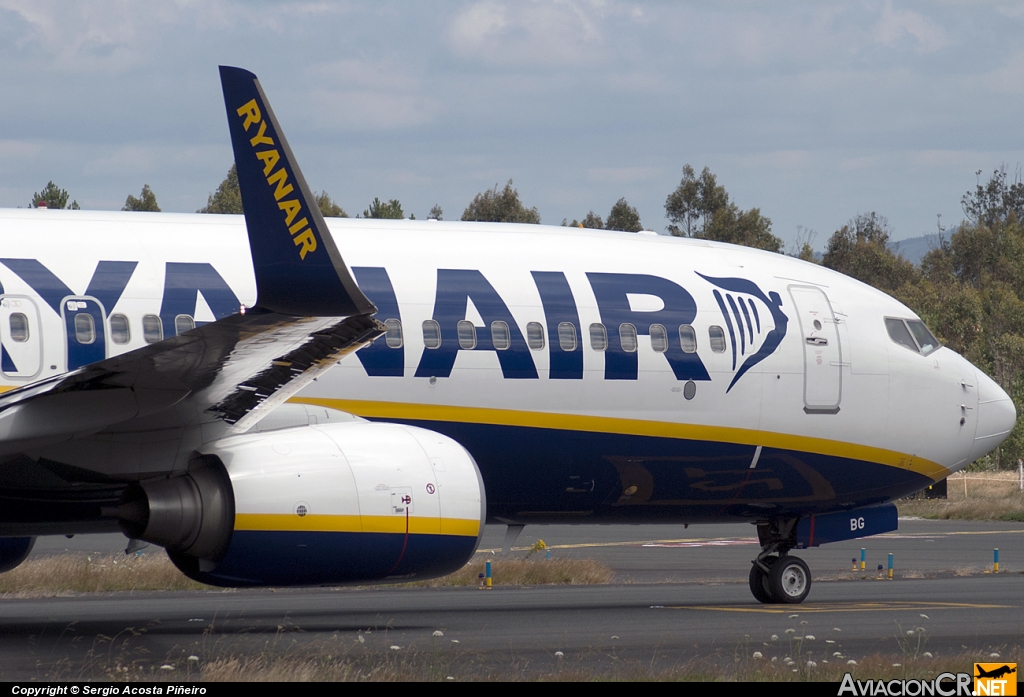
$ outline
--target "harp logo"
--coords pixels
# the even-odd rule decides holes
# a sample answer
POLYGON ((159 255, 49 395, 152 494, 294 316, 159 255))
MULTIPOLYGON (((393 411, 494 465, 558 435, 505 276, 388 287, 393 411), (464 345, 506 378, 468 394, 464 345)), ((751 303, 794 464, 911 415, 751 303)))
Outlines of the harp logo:
POLYGON ((772 291, 766 294, 752 281, 739 278, 716 278, 697 273, 700 277, 715 286, 713 294, 723 315, 731 348, 732 368, 735 372, 726 392, 730 390, 743 375, 756 365, 770 356, 778 349, 786 335, 789 318, 782 308, 783 302, 778 292, 772 291))

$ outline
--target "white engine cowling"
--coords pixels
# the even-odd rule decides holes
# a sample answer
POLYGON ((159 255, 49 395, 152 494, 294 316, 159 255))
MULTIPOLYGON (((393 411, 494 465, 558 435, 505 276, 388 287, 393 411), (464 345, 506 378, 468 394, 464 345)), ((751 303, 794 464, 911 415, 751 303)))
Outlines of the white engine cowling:
MULTIPOLYGON (((190 514, 195 533, 181 537, 200 540, 220 537, 219 542, 189 548, 169 546, 170 557, 188 575, 203 582, 225 586, 346 584, 437 577, 462 567, 474 553, 483 529, 486 507, 482 478, 472 456, 454 440, 435 432, 404 425, 353 421, 300 427, 228 437, 201 448, 204 469, 224 467, 233 504, 233 524, 225 524, 225 514, 190 514), (205 549, 217 550, 213 557, 202 555, 205 549)), ((216 482, 217 477, 196 477, 201 500, 224 498, 224 492, 203 491, 203 481, 216 482)), ((154 515, 149 527, 168 527, 154 515)), ((162 510, 150 497, 150 510, 162 510)), ((154 491, 167 490, 144 484, 154 491)))

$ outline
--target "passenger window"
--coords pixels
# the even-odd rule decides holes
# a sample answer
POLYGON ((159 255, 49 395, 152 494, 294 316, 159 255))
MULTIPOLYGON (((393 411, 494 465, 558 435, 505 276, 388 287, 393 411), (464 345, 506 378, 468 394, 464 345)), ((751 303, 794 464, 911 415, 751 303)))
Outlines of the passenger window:
POLYGON ((902 319, 886 318, 885 323, 888 334, 891 340, 895 343, 911 350, 915 352, 919 352, 918 347, 902 319))
POLYGON ((560 349, 567 352, 575 351, 577 344, 577 336, 574 324, 566 322, 558 324, 558 334, 560 349))
POLYGON ((500 321, 495 321, 491 323, 491 339, 494 349, 499 350, 505 350, 509 348, 510 344, 510 331, 507 323, 500 321))
POLYGON ((401 321, 397 319, 387 319, 384 323, 386 328, 385 341, 386 345, 390 348, 402 348, 404 340, 401 321))
POLYGON ((27 316, 23 313, 18 312, 10 314, 9 321, 10 335, 13 342, 26 342, 29 338, 29 329, 27 316))
POLYGON ((186 314, 180 314, 175 317, 175 331, 176 335, 179 335, 189 331, 195 328, 194 321, 192 317, 186 314))
POLYGON ((79 344, 88 345, 94 343, 96 338, 95 329, 95 322, 92 316, 85 312, 81 312, 75 315, 74 324, 76 338, 79 344))
POLYGON ((527 325, 527 342, 530 349, 535 350, 542 350, 545 345, 545 338, 543 326, 537 322, 529 322, 527 325))
POLYGON ((714 325, 709 328, 709 343, 713 352, 722 353, 726 351, 726 346, 725 333, 721 326, 714 325))
POLYGON ((623 351, 628 352, 635 352, 637 349, 637 334, 634 325, 625 323, 619 326, 619 333, 620 345, 623 351))
POLYGON ((461 348, 467 350, 476 348, 477 343, 476 328, 472 322, 467 320, 462 320, 457 323, 458 340, 461 348))
POLYGON ((663 325, 657 324, 650 325, 649 332, 652 348, 655 352, 664 353, 668 351, 668 337, 666 328, 663 325))
POLYGON ((155 343, 163 340, 163 332, 161 319, 158 316, 149 314, 143 316, 143 326, 144 340, 148 343, 155 343))
POLYGON ((918 320, 906 320, 906 323, 911 333, 917 342, 923 355, 928 355, 932 352, 940 348, 941 344, 928 329, 924 323, 918 320))
POLYGON ((589 330, 590 334, 590 340, 592 349, 596 351, 605 351, 607 348, 607 334, 605 326, 600 323, 592 323, 589 330))
POLYGON ((122 314, 115 314, 110 316, 109 320, 110 326, 110 335, 113 343, 121 345, 129 343, 130 339, 130 327, 128 317, 122 314))
POLYGON ((680 325, 678 331, 680 339, 681 348, 684 353, 695 353, 697 350, 697 343, 695 331, 691 325, 680 325))
POLYGON ((441 337, 439 325, 435 320, 425 320, 422 325, 423 336, 424 344, 427 349, 436 349, 440 347, 441 343, 441 337))

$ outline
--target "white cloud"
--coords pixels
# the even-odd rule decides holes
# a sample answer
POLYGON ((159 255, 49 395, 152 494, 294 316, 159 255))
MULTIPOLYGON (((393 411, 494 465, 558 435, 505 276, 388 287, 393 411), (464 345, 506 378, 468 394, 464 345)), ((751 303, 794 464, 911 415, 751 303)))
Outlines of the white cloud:
POLYGON ((746 168, 765 170, 809 170, 816 165, 816 153, 808 150, 781 150, 748 155, 742 155, 736 158, 737 163, 746 168))
POLYGON ((882 167, 885 163, 887 158, 882 154, 867 155, 852 157, 846 157, 839 160, 838 171, 844 171, 871 170, 876 170, 882 167))
POLYGON ((650 167, 617 167, 613 168, 591 168, 584 171, 588 180, 603 183, 627 183, 652 180, 661 174, 661 169, 650 167))
POLYGON ((604 42, 598 25, 606 3, 566 0, 519 2, 499 2, 495 0, 484 0, 471 5, 456 15, 449 28, 448 36, 450 48, 459 55, 497 65, 556 66, 581 64, 600 59, 599 49, 604 42))
POLYGON ((897 10, 892 7, 891 0, 887 0, 883 8, 881 16, 874 28, 874 37, 878 42, 890 47, 898 47, 910 38, 919 53, 931 53, 947 46, 950 42, 944 30, 918 13, 910 10, 897 10))
POLYGON ((374 62, 363 59, 345 59, 319 64, 310 70, 319 84, 326 83, 333 86, 352 87, 408 91, 419 89, 420 81, 407 73, 403 65, 392 62, 374 62))
POLYGON ((1017 51, 1009 56, 1002 65, 985 76, 984 81, 988 89, 998 94, 1019 94, 1024 93, 1024 51, 1017 51))
POLYGON ((310 93, 311 111, 318 126, 342 130, 387 130, 411 127, 432 121, 444 109, 438 100, 418 95, 359 89, 333 91, 320 89, 310 93))
POLYGON ((11 160, 27 160, 34 157, 38 154, 40 147, 37 143, 17 140, 0 140, 0 160, 4 161, 5 165, 9 165, 11 160))

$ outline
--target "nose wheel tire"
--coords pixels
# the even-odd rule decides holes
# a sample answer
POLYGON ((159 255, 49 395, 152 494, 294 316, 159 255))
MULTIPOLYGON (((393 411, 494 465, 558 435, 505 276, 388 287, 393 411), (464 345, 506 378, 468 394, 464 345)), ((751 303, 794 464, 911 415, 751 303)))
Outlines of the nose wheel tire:
POLYGON ((811 585, 811 574, 808 567, 804 561, 797 557, 787 555, 782 557, 771 566, 768 576, 768 585, 774 602, 788 604, 797 604, 802 602, 808 595, 811 585))

